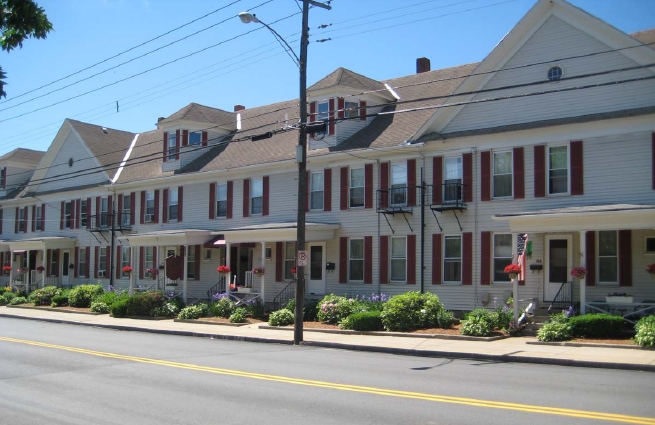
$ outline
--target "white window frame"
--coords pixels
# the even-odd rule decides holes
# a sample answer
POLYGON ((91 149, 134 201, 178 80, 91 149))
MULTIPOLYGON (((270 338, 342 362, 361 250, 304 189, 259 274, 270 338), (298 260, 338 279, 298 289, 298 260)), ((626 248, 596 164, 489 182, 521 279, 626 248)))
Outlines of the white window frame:
POLYGON ((390 168, 391 180, 390 184, 389 203, 392 206, 402 207, 407 205, 408 180, 407 163, 399 163, 391 164, 390 168))
POLYGON ((354 282, 361 283, 364 281, 365 267, 365 243, 363 238, 350 238, 348 241, 348 282, 354 282), (357 262, 361 263, 361 268, 362 274, 360 279, 353 278, 353 262, 357 262), (361 258, 354 257, 353 248, 353 242, 361 243, 361 258))
POLYGON ((464 200, 463 199, 463 156, 459 155, 459 156, 444 157, 443 172, 443 181, 444 185, 442 193, 443 193, 443 203, 452 203, 464 200), (448 163, 452 161, 457 161, 457 165, 459 165, 459 178, 447 178, 452 176, 448 176, 448 163), (455 193, 458 195, 457 199, 448 197, 449 193, 448 186, 449 182, 454 184, 458 179, 459 183, 459 193, 455 193))
POLYGON ((87 226, 88 214, 88 210, 87 199, 83 199, 79 201, 81 202, 80 206, 80 226, 84 228, 87 226))
POLYGON ((187 279, 196 279, 195 272, 195 264, 197 260, 195 256, 195 247, 192 245, 188 246, 186 251, 187 265, 187 279))
POLYGON ((51 263, 47 266, 50 267, 50 275, 53 276, 60 276, 60 270, 58 270, 60 255, 60 250, 52 250, 51 255, 50 262, 51 263))
POLYGON ((168 133, 167 146, 167 161, 172 161, 176 160, 176 148, 177 142, 176 137, 176 131, 174 130, 175 131, 171 131, 168 133))
POLYGON ((179 194, 177 188, 170 188, 169 191, 167 211, 168 215, 168 222, 175 221, 179 221, 178 216, 179 218, 179 194), (175 214, 172 213, 174 207, 175 214))
POLYGON ((496 270, 496 260, 503 261, 509 260, 509 264, 511 264, 514 258, 513 253, 513 235, 506 233, 494 233, 492 243, 492 280, 494 284, 503 284, 512 283, 511 279, 509 279, 509 275, 502 273, 502 279, 498 280, 495 272, 496 270), (506 237, 509 236, 509 243, 510 241, 509 249, 510 257, 503 256, 499 256, 496 251, 497 246, 496 243, 496 238, 500 236, 506 237))
POLYGON ((208 262, 212 260, 212 250, 211 248, 208 248, 204 249, 203 261, 207 261, 208 262))
POLYGON ((654 250, 648 250, 648 246, 649 240, 652 240, 654 247, 655 248, 655 236, 646 236, 644 239, 644 254, 647 255, 655 255, 655 249, 652 249, 654 250))
POLYGON ((349 203, 348 201, 349 208, 364 208, 366 200, 365 185, 366 185, 365 180, 366 179, 365 172, 365 168, 361 167, 362 168, 349 168, 349 194, 348 192, 349 199, 349 203), (353 205, 353 190, 362 190, 361 205, 353 205), (362 172, 362 186, 353 186, 353 172, 362 172))
POLYGON ((444 253, 442 261, 442 280, 444 284, 458 285, 462 285, 463 269, 463 239, 461 235, 449 235, 443 237, 443 253, 444 253), (446 280, 446 263, 459 261, 459 274, 460 280, 446 280), (452 240, 453 239, 460 239, 460 251, 458 257, 448 257, 446 245, 448 240, 452 240))
POLYGON ((105 278, 110 277, 107 275, 108 271, 106 270, 107 258, 107 247, 100 247, 99 250, 98 260, 98 264, 96 264, 96 268, 98 272, 98 274, 100 274, 99 272, 104 272, 104 276, 105 278))
POLYGON ((89 278, 89 276, 86 276, 86 269, 87 263, 89 260, 86 255, 86 250, 84 247, 80 247, 78 251, 78 277, 81 278, 89 278))
POLYGON ((18 231, 19 233, 24 232, 26 231, 25 210, 24 206, 19 208, 18 221, 18 231))
POLYGON ((620 277, 619 248, 619 236, 618 231, 614 230, 607 231, 596 231, 596 240, 598 241, 596 245, 596 256, 597 262, 596 266, 597 278, 597 284, 602 285, 615 286, 619 284, 620 277), (616 280, 612 281, 605 281, 601 280, 601 275, 600 271, 601 265, 601 259, 610 259, 614 258, 616 265, 616 280), (613 232, 615 235, 615 255, 601 255, 601 243, 600 235, 605 232, 613 232))
POLYGON ((131 254, 130 247, 128 246, 121 246, 120 270, 120 272, 121 279, 129 279, 130 275, 129 273, 123 273, 122 271, 123 267, 130 265, 131 254))
POLYGON ((330 101, 326 100, 325 101, 321 101, 317 102, 316 109, 316 113, 317 121, 327 121, 329 118, 329 102, 330 101), (322 111, 322 110, 324 106, 325 111, 322 111))
POLYGON ((100 223, 100 227, 107 227, 109 223, 109 216, 108 218, 109 210, 109 206, 108 197, 102 197, 100 203, 100 210, 98 219, 100 223))
POLYGON ((122 194, 123 198, 121 216, 122 225, 130 226, 131 221, 131 194, 122 194))
POLYGON ((155 209, 155 192, 153 191, 146 191, 146 197, 145 201, 146 203, 145 210, 145 214, 154 217, 155 209))
POLYGON ((344 117, 347 118, 358 118, 359 116, 359 102, 345 101, 344 104, 344 117))
POLYGON ((73 224, 73 202, 71 201, 66 201, 64 204, 64 228, 67 229, 71 229, 74 227, 73 224))
POLYGON ((154 268, 154 247, 150 246, 146 246, 144 249, 144 264, 140 266, 144 269, 144 278, 152 278, 152 274, 145 270, 154 268))
POLYGON ((202 143, 202 132, 198 131, 189 131, 188 134, 188 145, 190 146, 194 146, 201 145, 202 143), (192 142, 193 135, 197 135, 197 142, 192 142))
POLYGON ((400 283, 407 281, 407 238, 404 236, 390 236, 389 250, 390 248, 389 257, 389 277, 391 282, 400 283), (404 277, 401 279, 398 278, 394 279, 393 274, 393 266, 394 262, 398 263, 403 262, 404 264, 404 277), (394 240, 400 240, 404 241, 404 256, 394 256, 393 248, 394 246, 394 240))
POLYGON ((309 203, 310 211, 324 211, 324 173, 323 171, 315 171, 310 173, 310 192, 309 203), (316 177, 317 179, 320 175, 320 189, 315 188, 316 177), (320 203, 320 207, 313 207, 315 197, 320 203))
POLYGON ((514 194, 514 173, 513 154, 513 150, 501 150, 497 151, 492 151, 492 185, 493 199, 509 199, 513 198, 514 194), (510 194, 506 195, 496 195, 496 186, 495 182, 497 175, 498 177, 510 175, 510 194), (510 158, 509 162, 511 171, 508 173, 496 173, 496 155, 507 155, 508 153, 510 158))
POLYGON ((548 196, 565 196, 570 194, 571 182, 570 150, 570 146, 567 142, 567 144, 559 144, 547 145, 546 158, 547 175, 546 178, 546 192, 548 196), (551 193, 551 186, 550 182, 551 178, 551 149, 556 148, 563 148, 566 147, 566 167, 567 188, 565 192, 551 193))
POLYGON ((250 215, 263 215, 263 178, 251 178, 250 185, 250 215), (255 203, 258 198, 261 198, 261 205, 256 213, 255 209, 255 203), (257 191, 255 190, 257 187, 257 191))
POLYGON ((227 194, 227 183, 218 183, 216 186, 216 218, 227 218, 228 197, 227 194), (220 213, 221 209, 220 206, 223 202, 225 207, 224 210, 224 214, 220 213))
POLYGON ((35 231, 43 231, 42 224, 43 211, 42 209, 46 206, 44 205, 40 205, 35 208, 35 212, 36 216, 34 219, 35 221, 35 231))

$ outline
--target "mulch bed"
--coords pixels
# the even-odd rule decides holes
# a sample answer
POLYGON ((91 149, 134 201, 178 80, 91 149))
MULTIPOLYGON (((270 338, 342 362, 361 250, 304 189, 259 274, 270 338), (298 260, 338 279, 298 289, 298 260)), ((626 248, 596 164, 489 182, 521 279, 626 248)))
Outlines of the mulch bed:
MULTIPOLYGON (((219 317, 204 317, 202 318, 193 320, 189 320, 189 322, 211 322, 219 324, 231 324, 229 320, 230 319, 219 317)), ((261 320, 254 319, 250 318, 246 318, 246 322, 241 324, 259 324, 266 323, 261 320)))
POLYGON ((633 339, 625 337, 623 338, 600 339, 578 338, 573 339, 569 342, 583 343, 596 344, 625 345, 632 346, 638 346, 633 339))
POLYGON ((60 307, 42 306, 36 306, 30 302, 25 304, 21 304, 14 306, 7 306, 10 307, 26 308, 35 309, 53 311, 60 311, 69 312, 80 313, 99 314, 97 313, 93 313, 90 308, 85 308, 65 306, 60 307))

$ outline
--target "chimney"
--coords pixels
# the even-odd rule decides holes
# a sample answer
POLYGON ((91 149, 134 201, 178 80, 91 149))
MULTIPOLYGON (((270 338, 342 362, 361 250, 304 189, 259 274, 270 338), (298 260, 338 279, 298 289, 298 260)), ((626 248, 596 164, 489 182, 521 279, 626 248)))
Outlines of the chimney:
POLYGON ((165 117, 159 117, 157 121, 158 123, 165 119, 165 117))
POLYGON ((245 106, 237 104, 237 105, 234 106, 234 112, 236 112, 246 109, 245 106))
POLYGON ((430 60, 425 57, 421 57, 423 58, 418 58, 416 61, 416 72, 417 74, 427 72, 431 71, 430 66, 430 60))

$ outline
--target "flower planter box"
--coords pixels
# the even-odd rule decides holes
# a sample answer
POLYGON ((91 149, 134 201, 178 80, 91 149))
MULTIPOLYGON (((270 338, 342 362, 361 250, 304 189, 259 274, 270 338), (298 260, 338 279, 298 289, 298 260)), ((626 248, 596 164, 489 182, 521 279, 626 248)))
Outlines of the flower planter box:
POLYGON ((241 287, 237 287, 237 291, 241 293, 250 293, 252 289, 253 288, 241 287))
POLYGON ((633 297, 631 296, 606 296, 606 302, 612 304, 629 304, 633 303, 633 297))

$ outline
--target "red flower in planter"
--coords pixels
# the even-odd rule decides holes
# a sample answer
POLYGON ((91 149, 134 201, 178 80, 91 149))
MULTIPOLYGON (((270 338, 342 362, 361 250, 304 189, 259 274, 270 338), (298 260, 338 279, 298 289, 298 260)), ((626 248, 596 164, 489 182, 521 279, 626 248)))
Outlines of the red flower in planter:
POLYGON ((226 273, 230 273, 231 271, 230 267, 225 265, 222 265, 217 267, 217 272, 220 273, 224 274, 226 273))
POLYGON ((655 275, 655 263, 648 265, 646 269, 646 272, 652 275, 655 275))
POLYGON ((133 270, 131 266, 127 265, 122 268, 122 273, 131 273, 133 270))
POLYGON ((504 268, 504 273, 509 274, 517 274, 517 275, 521 273, 521 268, 519 265, 515 264, 510 264, 504 268))
POLYGON ((296 274, 297 272, 296 266, 295 268, 294 266, 291 270, 292 275, 293 274, 296 274))

